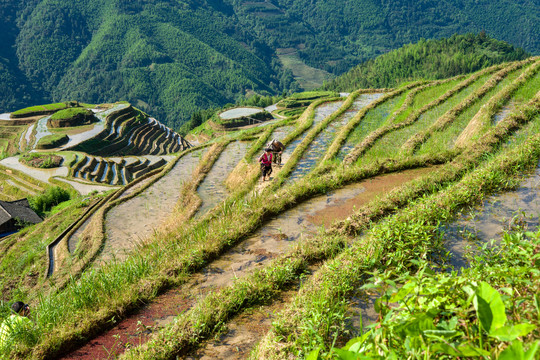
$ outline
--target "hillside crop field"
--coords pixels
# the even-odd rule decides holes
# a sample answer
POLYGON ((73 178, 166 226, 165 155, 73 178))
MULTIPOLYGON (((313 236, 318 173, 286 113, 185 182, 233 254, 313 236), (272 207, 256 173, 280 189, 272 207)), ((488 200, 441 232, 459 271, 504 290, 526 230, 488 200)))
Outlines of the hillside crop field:
MULTIPOLYGON (((232 131, 214 132, 208 141, 192 146, 159 123, 127 103, 109 105, 103 134, 67 151, 71 181, 102 181, 110 189, 99 194, 78 195, 50 210, 44 221, 0 240, 1 318, 9 316, 9 302, 19 298, 31 304, 33 327, 25 330, 24 336, 0 349, 6 357, 17 359, 171 359, 175 358, 254 359, 405 359, 449 358, 537 359, 540 344, 539 271, 540 242, 538 184, 540 153, 540 57, 531 57, 524 60, 500 63, 469 74, 442 79, 411 81, 385 89, 356 89, 345 96, 330 92, 298 94, 280 102, 301 108, 301 113, 280 118, 232 131), (269 181, 262 181, 257 159, 267 143, 275 137, 285 145, 281 166, 275 164, 269 181), (449 230, 469 215, 469 227, 491 219, 489 215, 478 215, 492 201, 507 212, 490 220, 498 225, 493 237, 483 238, 481 231, 449 230), (146 173, 121 180, 118 174, 128 168, 135 175, 145 155, 146 173), (502 199, 503 194, 515 192, 519 202, 502 199), (151 168, 151 157, 160 155, 163 161, 151 168), (101 153, 92 145, 99 140, 101 153)), ((17 198, 13 178, 34 193, 50 186, 1 166, 0 185, 8 189, 5 199, 17 198)), ((253 6, 248 9, 272 17, 277 11, 273 6, 253 6)))

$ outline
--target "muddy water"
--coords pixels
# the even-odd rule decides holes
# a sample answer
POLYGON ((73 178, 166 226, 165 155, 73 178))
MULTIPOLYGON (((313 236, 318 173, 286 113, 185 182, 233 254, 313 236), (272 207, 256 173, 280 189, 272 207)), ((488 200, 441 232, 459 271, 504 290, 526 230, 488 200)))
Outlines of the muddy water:
POLYGON ((515 104, 512 103, 508 105, 503 107, 498 113, 493 116, 492 123, 493 125, 497 125, 497 124, 508 116, 515 108, 515 104))
MULTIPOLYGON (((121 321, 112 329, 73 353, 67 358, 82 359, 107 358, 109 353, 122 353, 128 344, 138 345, 146 342, 152 332, 172 322, 178 315, 192 307, 196 302, 210 292, 229 285, 235 277, 242 278, 258 267, 262 266, 270 260, 287 251, 292 243, 307 235, 316 233, 318 226, 331 224, 335 220, 346 218, 355 208, 363 205, 403 183, 428 173, 431 169, 419 169, 372 178, 360 183, 347 186, 342 189, 312 199, 281 214, 240 244, 230 250, 199 273, 193 275, 186 285, 164 293, 131 317, 121 321)), ((272 312, 266 311, 273 308, 266 308, 261 310, 247 322, 235 321, 231 327, 234 331, 228 333, 220 344, 215 343, 197 352, 194 358, 218 358, 225 359, 232 358, 237 346, 245 355, 260 337, 271 321, 272 312), (259 326, 262 334, 252 329, 259 326)))
POLYGON ((531 231, 536 231, 539 222, 540 208, 540 167, 538 167, 534 174, 525 178, 517 190, 489 197, 478 207, 458 215, 458 220, 443 227, 444 236, 446 245, 451 254, 450 263, 457 269, 468 265, 464 255, 473 250, 467 247, 471 245, 484 243, 492 239, 500 239, 504 232, 519 226, 531 231))
POLYGON ((244 156, 251 143, 249 142, 236 141, 229 144, 221 154, 208 173, 203 181, 197 189, 198 193, 202 200, 202 204, 196 216, 201 216, 227 197, 228 193, 226 188, 224 182, 228 175, 234 168, 237 164, 244 156))
POLYGON ((211 339, 201 344, 199 348, 189 355, 184 358, 187 360, 206 360, 221 359, 234 360, 247 358, 253 348, 257 343, 267 332, 270 328, 275 314, 282 310, 285 306, 296 293, 295 291, 286 291, 280 298, 273 301, 270 306, 262 306, 251 309, 237 316, 227 324, 227 331, 218 338, 211 339))
MULTIPOLYGON (((335 101, 337 102, 325 103, 319 106, 315 110, 314 119, 312 127, 316 126, 319 123, 329 116, 338 109, 343 103, 343 101, 335 101)), ((288 159, 294 150, 303 140, 306 136, 309 130, 307 130, 299 137, 288 145, 287 146, 283 153, 283 157, 288 159)))
POLYGON ((358 111, 383 95, 384 94, 362 94, 356 99, 348 110, 337 119, 330 124, 320 133, 316 137, 311 143, 297 165, 295 169, 289 177, 289 181, 298 179, 308 173, 324 155, 330 144, 339 130, 352 119, 358 111))
POLYGON ((203 150, 199 150, 184 155, 168 173, 140 194, 110 210, 107 214, 105 223, 107 239, 102 257, 105 262, 114 257, 121 258, 141 240, 151 235, 154 231, 172 212, 179 198, 182 184, 190 178, 193 171, 199 161, 203 150))

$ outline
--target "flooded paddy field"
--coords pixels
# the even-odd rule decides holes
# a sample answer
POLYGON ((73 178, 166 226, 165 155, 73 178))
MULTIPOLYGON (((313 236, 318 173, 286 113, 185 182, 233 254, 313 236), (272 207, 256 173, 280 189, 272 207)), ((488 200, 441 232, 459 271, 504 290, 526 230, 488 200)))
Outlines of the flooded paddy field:
MULTIPOLYGON (((181 287, 169 290, 131 316, 121 321, 109 331, 92 340, 87 345, 65 358, 72 359, 89 359, 101 356, 106 358, 108 353, 120 354, 125 351, 125 347, 146 342, 152 332, 170 323, 180 314, 188 310, 207 294, 229 285, 236 279, 246 276, 254 270, 287 251, 293 243, 307 236, 316 234, 320 226, 329 226, 332 222, 346 218, 352 211, 377 197, 406 182, 428 173, 431 169, 418 169, 372 178, 357 184, 352 184, 340 189, 304 202, 269 221, 264 226, 238 245, 232 248, 200 272, 193 275, 187 283, 181 287)), ((257 331, 248 336, 249 330, 254 326, 262 332, 270 326, 272 314, 262 308, 256 311, 258 321, 246 323, 241 315, 231 326, 232 333, 224 334, 227 344, 211 342, 207 350, 200 350, 196 358, 204 356, 218 356, 215 358, 225 358, 235 352, 234 347, 240 343, 245 342, 239 349, 241 354, 246 354, 249 348, 254 345, 259 336, 257 331), (214 355, 208 355, 205 351, 209 351, 214 355)), ((271 308, 277 309, 281 306, 278 300, 271 308)))
MULTIPOLYGON (((315 110, 314 118, 312 127, 315 126, 340 108, 344 101, 337 101, 335 102, 325 103, 317 107, 315 110)), ((288 159, 294 150, 303 140, 309 131, 305 131, 303 134, 289 144, 286 148, 283 153, 283 157, 288 159)))
POLYGON ((130 250, 143 239, 151 235, 164 221, 172 212, 179 198, 182 185, 188 180, 199 161, 203 150, 198 150, 182 156, 168 173, 137 196, 111 209, 107 214, 105 224, 107 241, 103 252, 105 258, 110 258, 113 254, 120 257, 125 250, 130 250))
POLYGON ((474 250, 474 245, 481 245, 493 239, 500 239, 505 232, 519 227, 527 231, 536 231, 539 225, 540 207, 540 167, 533 173, 525 178, 517 190, 491 196, 478 206, 474 208, 462 211, 458 216, 456 221, 445 225, 441 229, 444 234, 446 247, 451 254, 450 263, 456 268, 467 266, 466 255, 474 250))
POLYGON ((353 103, 350 108, 346 111, 337 119, 331 123, 320 133, 316 137, 310 144, 302 157, 289 177, 289 181, 295 181, 311 171, 316 164, 323 156, 340 128, 352 119, 358 111, 383 95, 384 94, 379 93, 375 94, 361 94, 353 103))
POLYGON ((221 154, 198 188, 197 191, 202 200, 202 204, 196 216, 201 216, 214 207, 218 203, 224 200, 228 196, 228 192, 224 183, 229 173, 233 170, 236 165, 244 156, 251 143, 243 141, 236 141, 229 144, 221 154))

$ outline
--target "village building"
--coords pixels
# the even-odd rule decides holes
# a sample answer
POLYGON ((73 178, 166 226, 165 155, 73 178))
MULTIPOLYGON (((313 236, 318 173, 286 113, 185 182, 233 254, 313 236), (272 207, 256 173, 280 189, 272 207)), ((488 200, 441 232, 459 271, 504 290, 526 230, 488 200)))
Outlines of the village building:
POLYGON ((27 199, 20 199, 12 202, 4 201, 0 201, 0 237, 4 236, 17 231, 25 224, 36 224, 42 222, 42 219, 31 209, 27 199))

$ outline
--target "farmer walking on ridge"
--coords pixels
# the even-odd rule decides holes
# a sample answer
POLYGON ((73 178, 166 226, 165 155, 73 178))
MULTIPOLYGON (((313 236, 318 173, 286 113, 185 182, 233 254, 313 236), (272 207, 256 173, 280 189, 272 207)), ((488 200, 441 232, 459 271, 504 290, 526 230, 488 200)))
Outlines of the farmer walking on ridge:
POLYGON ((282 143, 276 139, 274 139, 266 146, 272 150, 273 160, 273 162, 278 165, 281 166, 281 158, 283 151, 285 147, 283 143, 282 143))
POLYGON ((266 148, 264 153, 259 157, 259 161, 261 165, 262 177, 262 181, 266 181, 266 177, 268 174, 268 180, 270 180, 270 175, 272 172, 272 149, 270 148, 266 148))
POLYGON ((32 323, 28 316, 30 312, 29 305, 17 300, 11 305, 12 314, 4 320, 0 328, 0 353, 7 347, 23 339, 27 336, 26 332, 31 329, 32 323))

